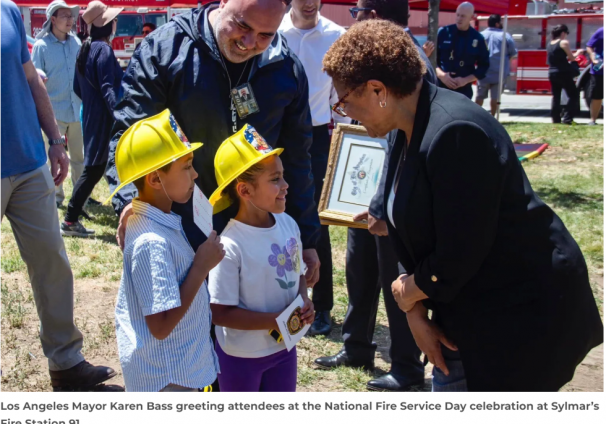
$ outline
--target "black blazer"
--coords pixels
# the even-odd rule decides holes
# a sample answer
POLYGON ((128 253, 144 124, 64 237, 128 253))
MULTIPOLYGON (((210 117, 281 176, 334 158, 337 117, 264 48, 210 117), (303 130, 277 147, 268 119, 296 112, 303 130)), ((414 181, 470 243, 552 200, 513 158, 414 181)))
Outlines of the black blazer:
POLYGON ((403 132, 393 132, 389 137, 391 148, 384 172, 385 180, 370 209, 387 220, 390 236, 400 260, 409 273, 414 273, 416 283, 429 297, 428 306, 434 310, 434 318, 459 348, 470 390, 510 391, 557 390, 572 378, 574 370, 590 349, 603 342, 603 327, 589 283, 586 265, 580 249, 556 214, 535 194, 517 157, 509 135, 491 115, 462 95, 424 82, 418 104, 413 131, 394 201, 393 212, 394 225, 387 219, 386 206, 406 138, 403 132))

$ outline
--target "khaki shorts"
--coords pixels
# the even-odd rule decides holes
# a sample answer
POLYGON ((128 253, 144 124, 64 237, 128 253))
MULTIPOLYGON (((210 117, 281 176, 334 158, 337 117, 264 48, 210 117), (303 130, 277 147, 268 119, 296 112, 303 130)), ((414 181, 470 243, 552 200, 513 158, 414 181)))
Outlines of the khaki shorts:
MULTIPOLYGON (((478 80, 476 98, 476 99, 480 99, 485 100, 488 96, 488 92, 490 92, 490 97, 495 100, 498 99, 498 83, 492 83, 482 82, 482 80, 478 80)), ((501 90, 502 94, 504 90, 504 85, 501 90)))

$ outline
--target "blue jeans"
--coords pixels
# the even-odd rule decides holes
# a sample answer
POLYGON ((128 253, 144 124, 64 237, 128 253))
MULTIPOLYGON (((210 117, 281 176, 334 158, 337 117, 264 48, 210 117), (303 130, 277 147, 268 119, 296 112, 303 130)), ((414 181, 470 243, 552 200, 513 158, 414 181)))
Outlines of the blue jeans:
POLYGON ((432 382, 432 392, 467 392, 467 386, 465 374, 461 360, 453 360, 445 359, 446 365, 449 371, 449 375, 447 376, 438 368, 434 366, 432 374, 433 375, 432 382))

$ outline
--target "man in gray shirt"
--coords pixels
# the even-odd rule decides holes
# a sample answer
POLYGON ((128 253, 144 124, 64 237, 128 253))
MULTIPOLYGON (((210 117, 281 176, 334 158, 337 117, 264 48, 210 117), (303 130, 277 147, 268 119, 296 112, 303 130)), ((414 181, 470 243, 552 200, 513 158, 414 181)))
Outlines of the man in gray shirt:
MULTIPOLYGON (((500 15, 494 14, 488 18, 488 28, 481 33, 485 39, 489 53, 489 67, 485 77, 478 81, 478 85, 476 97, 476 103, 481 106, 488 95, 490 90, 491 104, 491 114, 494 116, 497 110, 499 75, 502 45, 504 34, 506 37, 506 46, 503 85, 510 72, 510 60, 517 55, 517 50, 513 39, 510 34, 504 33, 500 15)), ((501 93, 504 87, 500 87, 501 93)))
MULTIPOLYGON (((84 160, 83 138, 80 120, 81 101, 73 90, 73 81, 77 55, 81 45, 80 39, 71 32, 73 24, 79 13, 79 6, 69 7, 64 0, 54 0, 46 9, 47 20, 37 38, 32 51, 32 61, 35 67, 45 72, 48 79, 46 87, 57 123, 61 134, 66 136, 71 168, 71 178, 74 185, 82 173, 84 160)), ((56 188, 56 198, 57 206, 61 205, 65 197, 62 184, 56 188)))

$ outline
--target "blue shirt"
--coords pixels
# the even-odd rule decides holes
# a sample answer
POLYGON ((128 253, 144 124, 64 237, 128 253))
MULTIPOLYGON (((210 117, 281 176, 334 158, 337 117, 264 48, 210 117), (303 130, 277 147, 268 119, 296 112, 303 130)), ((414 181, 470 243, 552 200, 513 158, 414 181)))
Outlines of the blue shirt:
MULTIPOLYGON (((587 47, 593 48, 596 54, 600 56, 602 61, 604 59, 603 54, 603 45, 604 41, 603 39, 604 35, 603 34, 605 28, 601 27, 593 34, 587 44, 587 47)), ((590 70, 591 74, 603 75, 603 68, 598 71, 595 71, 592 66, 590 70)))
MULTIPOLYGON (((482 82, 493 84, 499 82, 499 72, 501 56, 501 50, 503 39, 503 29, 489 27, 481 33, 485 40, 489 53, 489 67, 485 77, 482 82)), ((513 39, 508 32, 506 35, 506 48, 504 68, 504 81, 510 73, 510 59, 517 55, 517 50, 513 39)))
POLYGON ((123 273, 115 311, 117 340, 120 359, 127 391, 159 391, 170 383, 192 388, 202 388, 215 382, 219 366, 210 336, 211 324, 210 299, 207 284, 203 284, 186 313, 167 338, 158 341, 149 330, 144 317, 180 307, 180 287, 193 264, 194 252, 187 240, 181 225, 181 218, 173 213, 167 214, 144 202, 133 200, 133 213, 128 222, 125 241, 123 273))
POLYGON ((81 102, 80 98, 73 92, 73 81, 77 55, 81 45, 80 40, 72 34, 68 34, 65 42, 59 41, 51 31, 35 42, 32 51, 32 61, 35 67, 44 71, 48 79, 46 86, 56 119, 68 123, 79 121, 79 113, 81 102))
POLYGON ((465 77, 472 74, 478 79, 483 79, 489 67, 489 57, 486 43, 482 35, 471 26, 467 31, 459 31, 455 23, 439 29, 437 43, 437 65, 445 72, 451 73, 453 77, 465 77))
POLYGON ((47 157, 34 101, 23 67, 30 59, 24 27, 21 15, 15 4, 8 0, 1 0, 1 62, 2 66, 1 85, 1 179, 34 170, 45 164, 47 157))

